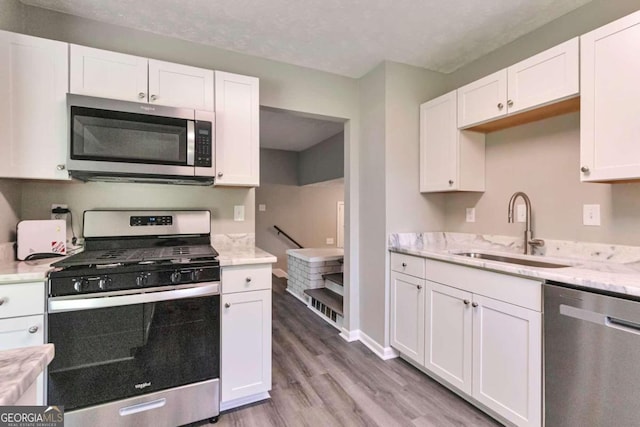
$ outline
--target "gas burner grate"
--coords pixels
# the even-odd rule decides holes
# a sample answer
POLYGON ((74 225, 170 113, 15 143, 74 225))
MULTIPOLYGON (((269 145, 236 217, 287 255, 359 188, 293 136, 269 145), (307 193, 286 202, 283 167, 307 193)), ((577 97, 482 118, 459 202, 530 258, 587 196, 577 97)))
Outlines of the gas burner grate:
POLYGON ((190 247, 176 247, 172 248, 172 254, 175 255, 189 255, 191 254, 191 250, 190 247))
POLYGON ((101 260, 111 260, 118 259, 122 258, 126 251, 126 249, 113 249, 115 250, 110 250, 105 252, 97 257, 96 258, 96 259, 101 260))

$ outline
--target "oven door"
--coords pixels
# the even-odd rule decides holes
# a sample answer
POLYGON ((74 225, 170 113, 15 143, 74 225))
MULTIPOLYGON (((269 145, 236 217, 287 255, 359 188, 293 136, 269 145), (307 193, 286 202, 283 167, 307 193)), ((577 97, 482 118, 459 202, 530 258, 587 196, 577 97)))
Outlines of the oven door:
POLYGON ((69 135, 70 147, 67 167, 70 171, 157 175, 195 176, 195 153, 196 149, 195 114, 193 110, 74 95, 68 94, 67 98, 70 122, 69 135))
POLYGON ((140 294, 119 295, 115 292, 108 297, 81 298, 73 297, 50 298, 49 302, 48 325, 48 342, 55 344, 56 356, 48 368, 47 403, 55 405, 64 405, 66 412, 86 407, 186 385, 219 377, 219 283, 206 283, 192 287, 140 294))

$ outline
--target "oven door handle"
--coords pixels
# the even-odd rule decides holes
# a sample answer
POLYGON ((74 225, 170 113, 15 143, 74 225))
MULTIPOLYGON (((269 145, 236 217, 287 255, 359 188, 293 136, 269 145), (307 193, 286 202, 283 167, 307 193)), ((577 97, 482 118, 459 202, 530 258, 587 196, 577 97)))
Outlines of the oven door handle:
POLYGON ((220 286, 219 282, 211 282, 206 284, 187 288, 175 289, 168 291, 162 291, 122 295, 93 297, 88 298, 68 297, 50 298, 48 302, 48 313, 54 313, 113 307, 120 306, 149 303, 188 298, 210 296, 220 294, 220 286))

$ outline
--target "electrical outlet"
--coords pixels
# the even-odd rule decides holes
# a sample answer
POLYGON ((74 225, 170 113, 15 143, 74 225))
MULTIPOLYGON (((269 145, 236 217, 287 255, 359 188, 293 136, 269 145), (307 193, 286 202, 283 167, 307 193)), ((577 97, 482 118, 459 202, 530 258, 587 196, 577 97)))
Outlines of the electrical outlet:
POLYGON ((475 208, 466 208, 466 222, 471 223, 475 222, 475 208))
POLYGON ((258 210, 262 212, 266 211, 266 204, 259 204, 258 206, 258 210))
MULTIPOLYGON (((67 214, 59 214, 51 213, 50 217, 52 218, 50 219, 66 219, 67 214)), ((67 209, 69 205, 65 204, 57 204, 55 203, 51 205, 51 211, 52 211, 57 208, 62 208, 67 209)))
POLYGON ((334 243, 334 239, 332 238, 326 238, 326 244, 329 245, 333 245, 334 243))
POLYGON ((583 225, 592 226, 601 226, 600 209, 600 205, 598 204, 589 205, 585 204, 583 207, 583 225))
POLYGON ((244 205, 235 205, 234 208, 234 221, 244 221, 245 219, 245 209, 244 205))
POLYGON ((526 205, 522 204, 518 205, 517 204, 516 213, 516 218, 517 222, 526 222, 526 205))

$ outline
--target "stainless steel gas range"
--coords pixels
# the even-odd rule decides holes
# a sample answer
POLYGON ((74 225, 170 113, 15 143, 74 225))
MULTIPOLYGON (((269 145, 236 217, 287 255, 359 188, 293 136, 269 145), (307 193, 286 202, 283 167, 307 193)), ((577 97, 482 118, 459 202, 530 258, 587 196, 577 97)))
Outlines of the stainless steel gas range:
POLYGON ((84 215, 85 251, 54 264, 55 269, 49 276, 47 330, 48 342, 55 345, 56 356, 48 368, 47 383, 47 404, 64 406, 66 426, 162 426, 173 427, 206 419, 216 422, 219 411, 219 316, 220 270, 216 252, 210 245, 210 211, 87 211, 84 215))

